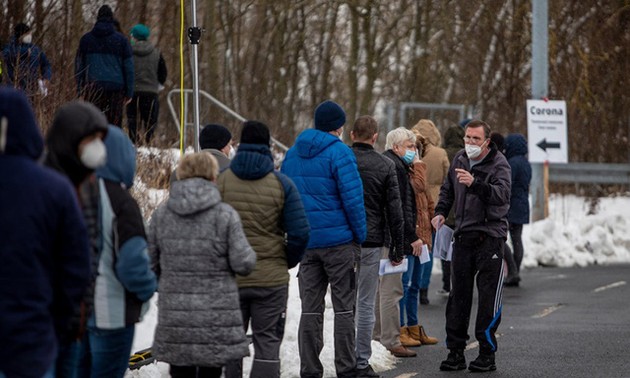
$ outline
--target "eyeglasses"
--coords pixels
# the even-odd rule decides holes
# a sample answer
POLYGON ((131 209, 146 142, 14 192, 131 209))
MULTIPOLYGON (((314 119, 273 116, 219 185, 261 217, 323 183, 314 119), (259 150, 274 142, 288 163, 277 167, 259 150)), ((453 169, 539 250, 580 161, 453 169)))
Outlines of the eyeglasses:
POLYGON ((486 140, 484 138, 474 137, 465 136, 463 139, 465 143, 472 143, 477 145, 486 140))

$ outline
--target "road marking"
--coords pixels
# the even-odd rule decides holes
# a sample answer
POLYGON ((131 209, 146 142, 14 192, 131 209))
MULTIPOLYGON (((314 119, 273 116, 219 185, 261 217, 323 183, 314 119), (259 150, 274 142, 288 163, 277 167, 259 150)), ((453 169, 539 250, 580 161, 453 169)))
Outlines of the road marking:
POLYGON ((406 373, 399 375, 394 378, 409 378, 414 377, 418 375, 418 373, 406 373))
POLYGON ((557 304, 550 307, 544 309, 540 312, 539 313, 532 316, 532 318, 542 318, 549 315, 550 314, 563 307, 565 306, 562 304, 557 304))
POLYGON ((626 281, 619 281, 605 286, 599 287, 593 290, 594 293, 599 292, 621 286, 626 285, 626 281))
MULTIPOLYGON (((479 345, 478 341, 473 341, 466 346, 465 350, 471 350, 479 347, 479 345)), ((502 336, 502 333, 495 333, 495 338, 498 339, 502 336)))

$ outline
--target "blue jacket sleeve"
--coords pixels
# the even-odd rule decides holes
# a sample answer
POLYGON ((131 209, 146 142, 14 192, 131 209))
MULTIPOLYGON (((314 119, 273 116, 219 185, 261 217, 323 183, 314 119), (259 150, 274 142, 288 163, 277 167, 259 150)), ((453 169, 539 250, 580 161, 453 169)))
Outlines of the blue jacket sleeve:
POLYGON ((363 188, 362 181, 359 174, 355 156, 351 149, 345 145, 339 146, 339 156, 335 160, 334 173, 343 208, 353 233, 355 242, 361 244, 365 241, 367 234, 366 216, 363 197, 363 188))
POLYGON ((135 236, 125 242, 120 247, 116 264, 116 272, 118 278, 126 290, 136 295, 138 299, 144 302, 150 299, 157 287, 157 280, 155 274, 150 268, 150 263, 147 248, 147 244, 145 239, 139 236, 135 236))
POLYGON ((51 66, 44 52, 40 49, 40 71, 42 78, 46 80, 50 80, 52 76, 51 66))
POLYGON ((284 188, 285 197, 282 220, 282 227, 286 234, 286 256, 288 267, 292 268, 300 262, 303 256, 309 240, 310 228, 304 207, 298 191, 294 183, 286 176, 278 172, 275 172, 284 188))

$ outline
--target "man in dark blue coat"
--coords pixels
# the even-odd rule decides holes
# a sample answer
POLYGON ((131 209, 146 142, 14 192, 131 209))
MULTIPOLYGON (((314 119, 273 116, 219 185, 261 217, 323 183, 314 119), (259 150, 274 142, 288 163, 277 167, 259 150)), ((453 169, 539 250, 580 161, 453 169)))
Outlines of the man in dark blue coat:
POLYGON ((23 93, 9 88, 0 88, 0 241, 0 358, 0 377, 49 377, 54 375, 54 362, 57 355, 57 339, 69 327, 69 321, 87 286, 90 278, 90 260, 87 232, 71 182, 58 173, 37 163, 43 151, 43 140, 28 101, 23 93))
POLYGON ((32 43, 32 39, 33 35, 30 27, 23 23, 18 23, 14 28, 14 33, 10 43, 3 49, 3 57, 6 64, 6 76, 9 83, 17 88, 21 88, 31 95, 40 91, 44 96, 47 92, 47 87, 52 75, 51 66, 45 54, 39 47, 32 43))
POLYGON ((109 6, 104 5, 98 10, 97 21, 92 30, 84 35, 80 41, 75 61, 75 74, 79 93, 85 100, 93 103, 104 112, 110 124, 122 127, 123 107, 131 101, 134 91, 134 70, 131 44, 124 35, 116 31, 114 25, 113 12, 109 6))

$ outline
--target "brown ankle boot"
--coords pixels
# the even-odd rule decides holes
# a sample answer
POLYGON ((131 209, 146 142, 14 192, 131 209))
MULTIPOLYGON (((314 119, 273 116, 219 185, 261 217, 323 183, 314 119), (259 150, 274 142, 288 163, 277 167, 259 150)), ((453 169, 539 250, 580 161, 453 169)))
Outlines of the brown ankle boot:
POLYGON ((408 327, 401 327, 400 330, 400 340, 401 344, 405 347, 413 347, 420 346, 421 342, 410 337, 408 327))
POLYGON ((418 330, 418 336, 419 334, 418 340, 424 345, 433 345, 438 343, 438 339, 437 338, 428 336, 425 332, 423 326, 416 326, 418 330))

